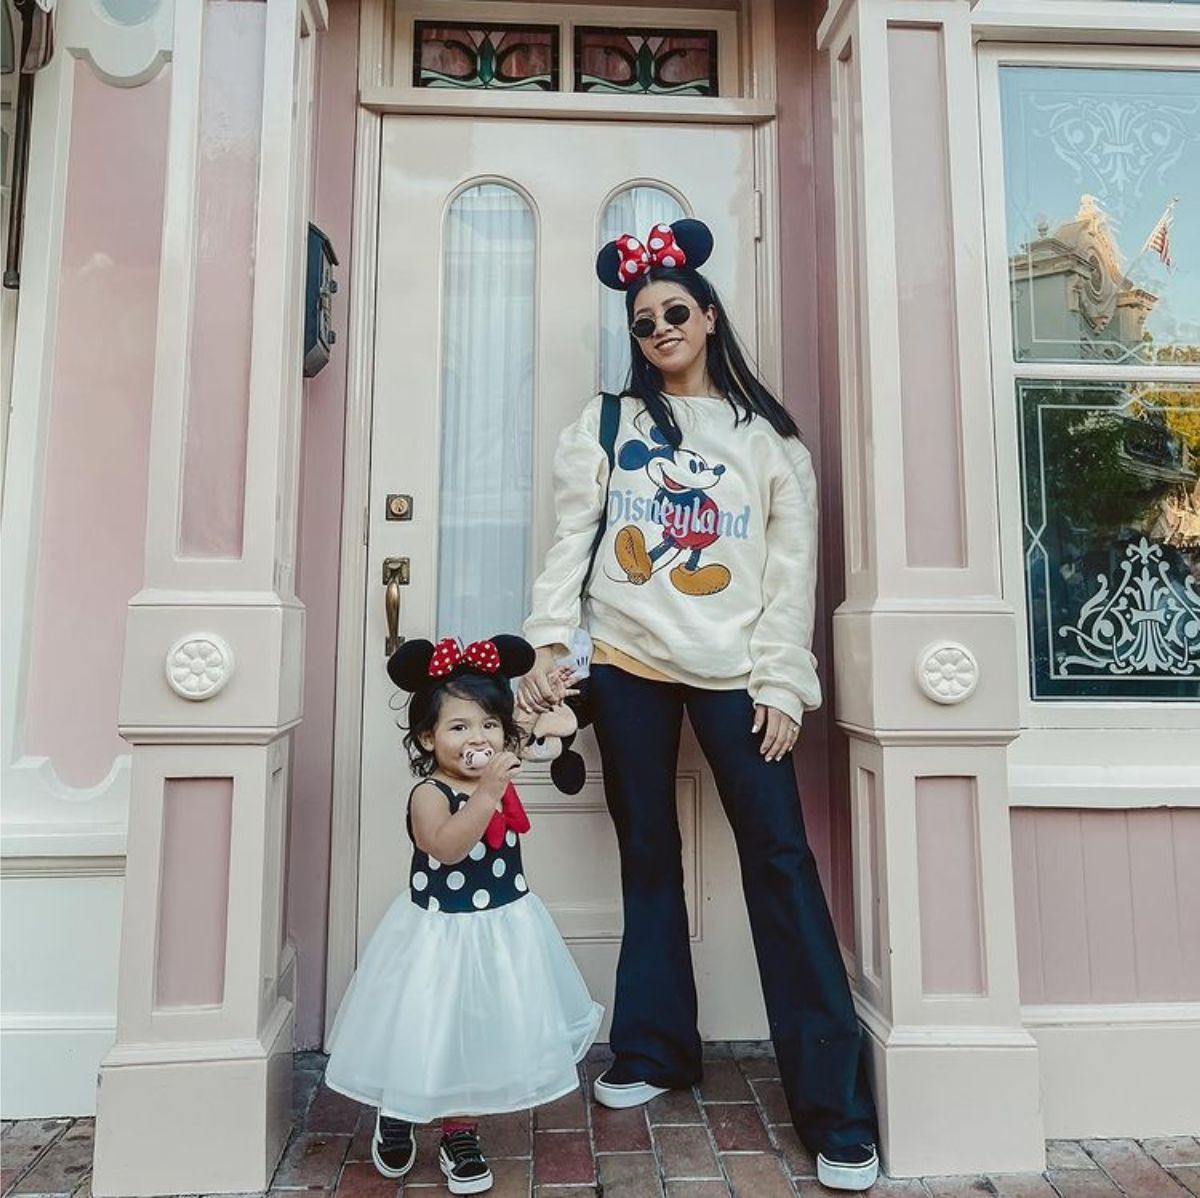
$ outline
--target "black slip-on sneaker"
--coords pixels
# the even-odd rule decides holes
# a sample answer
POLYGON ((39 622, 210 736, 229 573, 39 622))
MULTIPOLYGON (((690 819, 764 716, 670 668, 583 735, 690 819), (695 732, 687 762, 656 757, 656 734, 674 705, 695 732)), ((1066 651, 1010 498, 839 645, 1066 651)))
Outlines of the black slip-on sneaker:
POLYGON ((864 1191, 870 1188, 878 1178, 879 1165, 875 1144, 866 1143, 819 1152, 817 1156, 817 1173, 819 1182, 827 1188, 848 1191, 864 1191))
POLYGON ((667 1089, 632 1077, 619 1064, 615 1064, 593 1082, 593 1094, 596 1102, 611 1109, 626 1109, 643 1105, 659 1095, 666 1093, 667 1089))

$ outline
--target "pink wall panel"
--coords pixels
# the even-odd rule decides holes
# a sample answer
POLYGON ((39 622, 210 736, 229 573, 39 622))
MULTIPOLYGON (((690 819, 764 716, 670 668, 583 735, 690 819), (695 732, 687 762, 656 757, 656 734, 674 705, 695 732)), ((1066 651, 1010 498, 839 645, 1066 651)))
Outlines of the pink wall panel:
POLYGON ((1195 812, 1175 812, 1172 819, 1173 862, 1178 898, 1177 908, 1180 922, 1180 964, 1185 987, 1195 994, 1200 993, 1200 820, 1195 812))
POLYGON ((305 385, 297 591, 306 608, 305 720, 292 738, 286 924, 297 949, 297 1045, 317 1048, 322 1039, 327 935, 334 708, 343 455, 346 390, 347 313, 352 269, 351 240, 355 147, 358 3, 344 2, 331 6, 329 31, 319 38, 316 190, 313 220, 331 237, 341 264, 336 271, 340 289, 333 297, 333 322, 339 336, 326 369, 305 385))
POLYGON ((836 289, 833 228, 832 157, 828 64, 817 51, 815 33, 819 6, 776 3, 776 50, 779 92, 779 200, 783 214, 781 246, 782 272, 783 400, 797 421, 813 457, 821 493, 820 576, 814 650, 820 663, 826 705, 806 717, 798 755, 798 773, 809 835, 841 940, 852 945, 853 929, 849 781, 845 738, 832 720, 832 612, 844 595, 842 550, 838 424, 836 289))
POLYGON ((958 357, 954 315, 953 236, 949 194, 949 161, 942 34, 938 28, 892 26, 887 37, 894 154, 892 167, 897 270, 907 563, 915 567, 960 567, 966 564, 959 416, 958 357))
MULTIPOLYGON (((869 525, 869 470, 872 445, 862 381, 864 308, 860 251, 863 202, 861 169, 862 121, 858 64, 851 41, 836 65, 822 58, 820 72, 832 71, 838 97, 836 118, 830 113, 830 130, 823 140, 831 145, 834 118, 844 123, 838 134, 849 148, 842 158, 838 183, 847 197, 851 230, 845 254, 845 278, 838 280, 832 271, 827 295, 822 294, 822 325, 828 327, 828 367, 823 372, 823 385, 832 418, 837 419, 840 387, 838 352, 837 287, 853 287, 855 299, 848 336, 851 348, 844 381, 849 397, 846 426, 840 429, 840 440, 848 442, 853 461, 851 484, 854 494, 852 510, 845 515, 848 546, 846 569, 852 575, 871 569, 875 560, 869 525)), ((825 237, 833 245, 835 233, 833 186, 833 161, 823 173, 830 211, 825 237)), ((840 476, 840 462, 830 461, 829 466, 840 476)))
POLYGON ((1132 810, 1015 809, 1012 814, 1014 879, 1022 1001, 1029 1003, 1108 1003, 1200 1000, 1200 868, 1200 809, 1149 808, 1132 810))
POLYGON ((986 992, 979 880, 978 814, 975 780, 970 777, 930 777, 915 779, 915 798, 923 990, 927 994, 980 994, 986 992))
POLYGON ((49 757, 60 779, 79 788, 99 783, 115 758, 129 750, 116 731, 126 608, 143 579, 149 440, 170 77, 169 68, 141 88, 114 88, 99 81, 84 61, 75 62, 74 99, 59 288, 54 370, 48 424, 43 504, 31 640, 25 752, 49 757))
POLYGON ((242 547, 251 351, 251 317, 261 131, 266 5, 238 0, 209 0, 205 3, 196 196, 197 248, 187 386, 187 420, 180 521, 180 553, 186 557, 241 557, 242 547))
MULTIPOLYGON (((1131 950, 1136 938, 1131 887, 1113 883, 1129 877, 1128 825, 1125 818, 1090 820, 1088 834, 1082 841, 1082 886, 1087 899, 1086 942, 1091 999, 1100 1002, 1115 1002, 1138 992, 1137 973, 1133 951, 1111 951, 1110 946, 1131 950)), ((1065 876, 1074 879, 1078 877, 1073 866, 1065 876)), ((1076 952, 1070 952, 1068 960, 1078 962, 1076 952)), ((1068 826, 1064 830, 1069 839, 1074 831, 1068 826)))
POLYGON ((881 978, 883 972, 882 905, 885 883, 882 867, 883 854, 881 847, 883 834, 875 772, 868 770, 860 770, 860 793, 865 804, 867 817, 867 845, 870 886, 871 969, 876 978, 881 978))
POLYGON ((233 785, 232 778, 169 778, 164 781, 162 848, 155 983, 155 1007, 160 1008, 185 1005, 217 1005, 223 1001, 225 972, 233 785))

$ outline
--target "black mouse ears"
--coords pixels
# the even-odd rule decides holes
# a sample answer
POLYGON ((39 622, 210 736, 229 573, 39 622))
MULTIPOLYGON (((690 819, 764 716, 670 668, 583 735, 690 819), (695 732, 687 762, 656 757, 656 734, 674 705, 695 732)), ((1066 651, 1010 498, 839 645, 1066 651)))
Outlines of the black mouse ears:
POLYGON ((523 676, 534 666, 536 656, 533 647, 521 637, 500 633, 487 640, 471 642, 464 648, 455 637, 444 638, 436 644, 424 639, 406 641, 388 660, 387 671, 394 684, 402 690, 413 692, 453 673, 472 672, 495 675, 510 679, 523 676))
POLYGON ((629 234, 623 234, 600 249, 596 262, 596 273, 601 282, 612 290, 624 291, 633 282, 654 267, 686 267, 697 270, 710 258, 713 248, 713 236, 707 225, 697 219, 685 218, 669 224, 655 223, 644 242, 629 234))

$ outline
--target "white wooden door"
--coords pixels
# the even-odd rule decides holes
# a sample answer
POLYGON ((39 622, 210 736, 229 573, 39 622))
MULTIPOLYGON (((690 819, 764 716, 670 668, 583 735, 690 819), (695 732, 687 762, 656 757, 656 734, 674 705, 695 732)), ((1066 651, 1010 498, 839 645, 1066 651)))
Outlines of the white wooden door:
MULTIPOLYGON (((519 631, 529 591, 553 535, 552 462, 558 435, 616 368, 611 360, 625 340, 617 296, 604 297, 592 267, 607 224, 635 208, 656 214, 675 206, 710 223, 717 246, 707 272, 740 321, 739 332, 751 347, 755 341, 753 141, 749 128, 399 116, 384 120, 379 203, 378 272, 368 553, 358 932, 361 947, 391 899, 406 884, 410 849, 404 830, 404 802, 413 782, 403 753, 400 698, 385 674, 384 558, 407 557, 412 581, 401 589, 400 634, 412 638, 519 631), (462 271, 481 271, 484 306, 464 316, 462 271), (453 565, 447 539, 460 537, 466 525, 476 528, 477 550, 453 565), (478 627, 439 627, 462 600, 478 627), (388 498, 411 496, 411 519, 388 520, 388 498), (476 425, 469 466, 454 455, 476 425), (496 226, 488 210, 498 204, 509 214, 496 226), (505 555, 499 566, 490 539, 494 535, 505 555), (602 338, 602 304, 607 304, 607 336, 602 338)), ((524 847, 528 877, 558 922, 597 999, 610 1008, 622 922, 617 847, 604 802, 597 752, 589 729, 576 742, 588 761, 588 785, 574 798, 556 792, 543 768, 526 767, 518 783, 534 824, 524 847)), ((758 1038, 766 1028, 732 840, 709 773, 690 733, 685 731, 677 788, 702 1033, 707 1038, 758 1038)))

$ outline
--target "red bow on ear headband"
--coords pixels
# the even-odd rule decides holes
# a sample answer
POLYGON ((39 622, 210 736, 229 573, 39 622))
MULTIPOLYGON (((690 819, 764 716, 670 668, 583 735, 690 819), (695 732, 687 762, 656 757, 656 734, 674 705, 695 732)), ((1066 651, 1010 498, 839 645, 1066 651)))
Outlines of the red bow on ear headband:
POLYGON ((487 673, 495 673, 499 668, 501 659, 494 643, 489 640, 472 642, 463 650, 456 639, 451 637, 439 641, 435 647, 428 669, 429 677, 445 677, 461 663, 465 663, 479 671, 487 673))
POLYGON ((685 266, 687 257, 676 241, 674 234, 669 224, 660 223, 653 226, 645 243, 627 234, 620 235, 615 242, 619 256, 619 271, 622 282, 631 281, 655 266, 672 267, 685 266))

